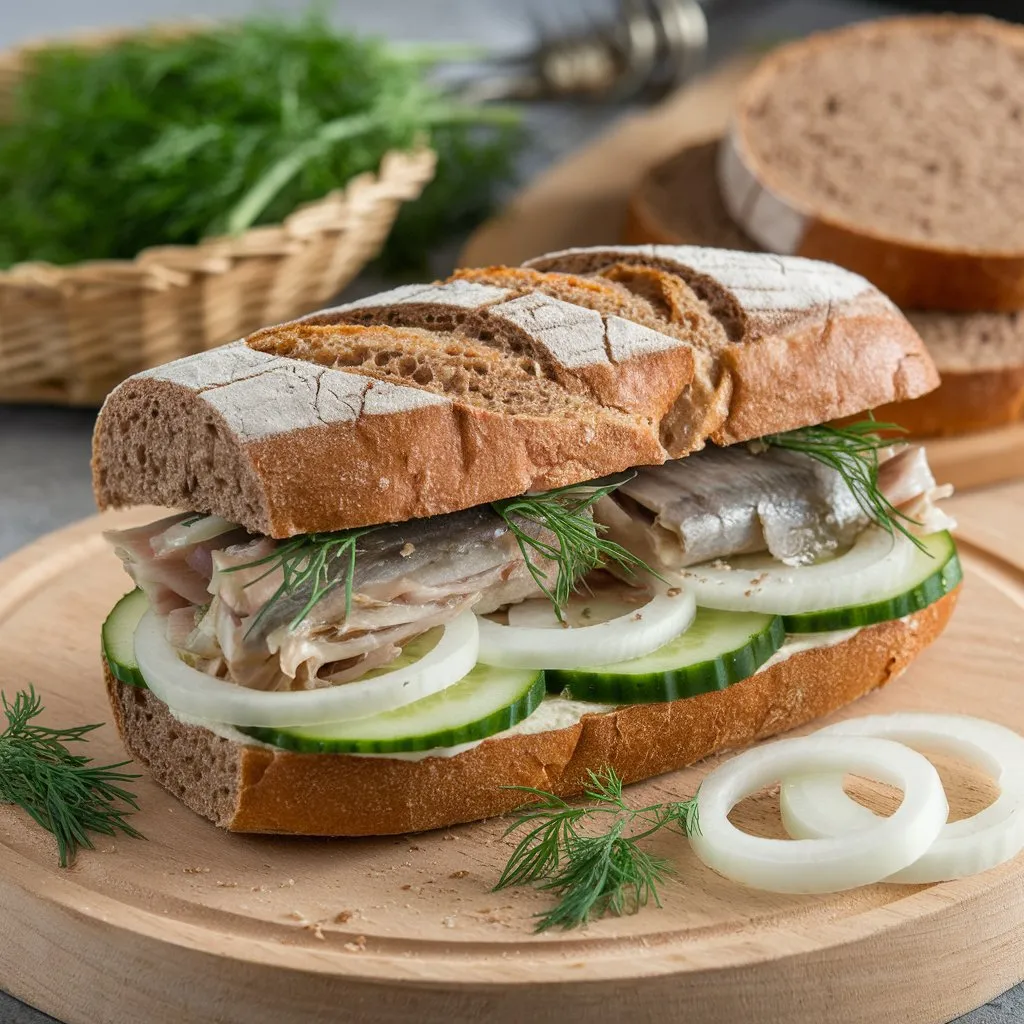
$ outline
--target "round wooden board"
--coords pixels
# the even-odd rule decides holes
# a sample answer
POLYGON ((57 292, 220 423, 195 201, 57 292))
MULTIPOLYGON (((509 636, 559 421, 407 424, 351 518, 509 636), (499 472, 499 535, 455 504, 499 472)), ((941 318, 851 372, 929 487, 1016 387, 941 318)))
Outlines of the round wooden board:
MULTIPOLYGON (((575 246, 605 245, 623 235, 628 197, 647 171, 687 146, 720 135, 727 124, 737 87, 756 64, 756 59, 747 55, 726 63, 649 110, 617 121, 609 131, 573 153, 529 183, 498 215, 474 231, 459 256, 461 266, 514 265, 542 253, 575 246)), ((963 490, 1024 477, 1024 423, 928 442, 929 459, 938 476, 963 490)))
MULTIPOLYGON (((784 896, 748 891, 704 869, 677 835, 654 845, 679 868, 663 891, 664 906, 569 933, 532 935, 531 918, 548 900, 529 890, 490 892, 511 847, 500 820, 415 836, 360 840, 311 840, 229 835, 194 815, 144 777, 136 782, 142 808, 135 821, 149 841, 103 838, 68 871, 57 868, 53 842, 13 807, 1 807, 0 987, 72 1024, 176 1024, 192 1020, 276 1024, 286 1021, 555 1022, 590 1019, 787 1024, 938 1024, 972 1008, 1024 978, 1024 858, 978 877, 930 887, 877 885, 834 896, 784 896)), ((961 603, 947 634, 897 682, 854 706, 853 714, 915 709, 977 713, 1024 731, 1021 685, 1024 662, 1024 538, 1016 528, 1024 501, 1024 484, 955 499, 967 577, 961 603)), ((65 725, 108 720, 98 660, 98 627, 127 582, 99 530, 145 520, 152 509, 94 518, 45 538, 0 564, 0 647, 7 693, 33 682, 45 697, 47 720, 65 725)), ((650 802, 692 794, 702 773, 696 767, 633 787, 630 798, 650 802)), ((991 796, 983 780, 946 766, 954 811, 973 814, 991 796)), ((768 793, 740 806, 740 821, 765 834, 778 834, 777 803, 768 793)), ((88 743, 89 755, 107 761, 124 757, 117 736, 108 725, 88 743)))

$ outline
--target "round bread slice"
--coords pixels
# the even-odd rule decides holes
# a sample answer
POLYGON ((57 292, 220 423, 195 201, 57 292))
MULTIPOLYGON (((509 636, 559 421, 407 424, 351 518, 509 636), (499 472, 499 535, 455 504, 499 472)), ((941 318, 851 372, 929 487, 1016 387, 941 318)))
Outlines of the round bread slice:
POLYGON ((429 757, 419 760, 327 754, 302 754, 229 740, 199 725, 180 723, 150 691, 118 682, 106 669, 107 688, 118 729, 129 752, 158 782, 191 809, 230 831, 329 836, 378 835, 422 831, 502 814, 524 803, 522 795, 506 787, 535 786, 568 798, 582 793, 589 772, 612 767, 628 783, 687 766, 719 751, 738 748, 820 718, 899 676, 916 656, 944 630, 958 597, 957 589, 919 613, 863 629, 839 644, 800 652, 727 689, 669 703, 626 706, 611 712, 587 715, 576 725, 553 731, 493 738, 453 757, 429 757))
MULTIPOLYGON (((938 388, 916 399, 880 406, 875 411, 881 420, 899 422, 914 436, 954 435, 1008 425, 1024 418, 1024 313, 957 313, 904 311, 923 339, 942 379, 938 388)), ((629 198, 625 236, 627 243, 688 244, 757 252, 758 246, 735 225, 726 208, 715 177, 715 162, 720 138, 698 141, 649 171, 629 198)))
POLYGON ((941 16, 879 20, 820 34, 777 49, 765 59, 741 89, 732 126, 720 152, 719 181, 724 201, 735 222, 763 249, 833 261, 864 275, 902 307, 954 311, 1011 311, 1024 308, 1024 81, 1024 28, 981 17, 941 16))
POLYGON ((900 422, 918 436, 942 436, 996 428, 1024 419, 1024 313, 956 314, 911 311, 906 314, 922 337, 940 372, 941 382, 937 389, 910 402, 878 407, 876 414, 880 420, 900 422))

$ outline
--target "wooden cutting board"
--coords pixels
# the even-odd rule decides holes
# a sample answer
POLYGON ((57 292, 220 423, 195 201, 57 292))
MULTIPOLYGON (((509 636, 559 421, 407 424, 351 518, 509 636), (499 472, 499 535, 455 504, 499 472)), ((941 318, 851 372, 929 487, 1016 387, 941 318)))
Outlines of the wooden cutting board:
MULTIPOLYGON (((415 836, 354 840, 295 839, 228 835, 196 816, 143 776, 136 785, 142 808, 134 820, 149 841, 103 838, 69 870, 58 869, 52 840, 12 807, 0 807, 0 987, 72 1024, 181 1024, 186 1021, 275 1024, 287 1021, 462 1022, 556 1024, 593 1019, 781 1024, 936 1024, 979 1005, 1024 977, 1024 857, 978 877, 929 887, 876 885, 840 895, 786 896, 750 891, 720 878, 698 863, 680 837, 667 837, 653 848, 673 860, 679 876, 664 887, 664 907, 567 933, 531 934, 531 916, 549 902, 533 890, 489 891, 511 849, 500 820, 415 836)), ((1024 539, 1018 526, 1024 483, 954 499, 967 578, 960 605, 947 633, 898 682, 856 704, 853 714, 922 710, 980 714, 1024 732, 1024 539)), ((109 720, 99 666, 99 626, 127 581, 99 532, 152 518, 152 509, 96 517, 51 535, 0 563, 0 660, 7 694, 33 682, 45 698, 47 721, 67 725, 109 720)), ((702 773, 698 767, 632 787, 631 798, 647 803, 692 794, 702 773)), ((952 806, 972 814, 990 798, 991 786, 971 773, 946 766, 952 806)), ((758 832, 780 835, 776 801, 765 795, 741 804, 741 821, 758 832)), ((88 754, 106 762, 125 756, 110 725, 89 741, 88 754)))
MULTIPOLYGON (((496 217, 479 228, 470 238, 459 257, 462 266, 515 265, 538 254, 573 246, 606 245, 622 237, 627 198, 646 171, 693 142, 706 140, 721 133, 728 121, 736 88, 757 62, 752 56, 729 62, 648 111, 621 119, 607 132, 539 176, 496 217)), ((929 458, 938 478, 964 489, 1024 476, 1024 423, 1014 426, 928 442, 929 458)))

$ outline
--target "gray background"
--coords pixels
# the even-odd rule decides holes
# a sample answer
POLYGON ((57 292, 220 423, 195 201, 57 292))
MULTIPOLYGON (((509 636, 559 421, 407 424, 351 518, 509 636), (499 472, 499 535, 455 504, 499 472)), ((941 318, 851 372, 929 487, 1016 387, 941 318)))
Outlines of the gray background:
MULTIPOLYGON (((88 465, 93 411, 0 406, 0 557, 40 535, 93 512, 88 465)), ((551 23, 569 25, 584 15, 608 10, 609 0, 350 0, 337 0, 330 8, 337 23, 402 39, 466 40, 512 51, 529 45, 532 17, 551 23)), ((306 0, 276 0, 259 4, 245 0, 27 0, 0 0, 0 46, 84 28, 114 27, 198 16, 233 16, 264 9, 301 11, 306 0)), ((711 60, 716 60, 751 41, 806 32, 853 19, 873 16, 886 10, 872 3, 782 0, 771 5, 762 1, 746 4, 713 24, 711 60)), ((548 107, 531 111, 535 140, 522 162, 522 176, 529 176, 609 124, 622 110, 548 107)), ((1007 1024, 1024 1020, 1024 985, 961 1019, 960 1024, 1007 1024)), ((0 1024, 39 1024, 53 1020, 0 992, 0 1024)), ((448 253, 439 253, 437 271, 443 273, 448 253)), ((373 282, 363 280, 353 287, 365 293, 373 282)))

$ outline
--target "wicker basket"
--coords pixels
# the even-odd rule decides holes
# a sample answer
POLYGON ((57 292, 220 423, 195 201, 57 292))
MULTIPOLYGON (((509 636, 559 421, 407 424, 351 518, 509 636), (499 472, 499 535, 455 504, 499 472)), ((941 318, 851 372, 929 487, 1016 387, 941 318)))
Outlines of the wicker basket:
MULTIPOLYGON (((26 262, 0 273, 0 402, 43 402, 86 406, 99 404, 115 384, 136 371, 236 339, 261 326, 288 319, 320 306, 344 288, 381 249, 402 202, 416 198, 433 175, 435 158, 431 150, 387 153, 376 174, 362 174, 342 188, 293 212, 282 224, 254 228, 236 237, 213 238, 195 246, 166 246, 147 249, 131 260, 92 261, 68 266, 26 262)), ((28 46, 0 55, 0 116, 9 115, 13 90, 28 46)), ((126 32, 75 39, 83 46, 109 45, 126 37, 126 32)), ((196 30, 192 27, 159 30, 168 34, 196 30)))

